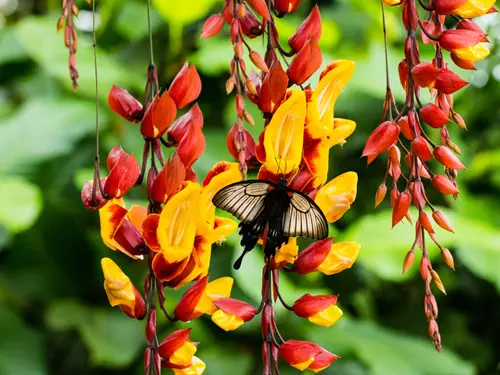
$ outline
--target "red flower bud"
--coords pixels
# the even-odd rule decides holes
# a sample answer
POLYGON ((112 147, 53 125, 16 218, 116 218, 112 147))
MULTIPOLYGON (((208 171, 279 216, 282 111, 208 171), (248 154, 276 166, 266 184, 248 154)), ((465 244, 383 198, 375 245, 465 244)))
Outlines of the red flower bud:
POLYGON ((441 47, 449 51, 465 47, 473 46, 480 42, 486 37, 486 33, 481 33, 465 29, 459 29, 455 30, 445 30, 441 35, 439 39, 439 43, 441 47))
POLYGON ((246 12, 245 17, 240 20, 240 24, 243 34, 251 38, 255 38, 263 34, 264 30, 260 21, 250 12, 246 12))
POLYGON ((240 133, 239 126, 235 123, 229 132, 226 139, 226 145, 230 153, 235 159, 239 159, 239 154, 240 150, 244 150, 245 154, 245 161, 248 167, 251 167, 259 165, 256 159, 256 147, 255 142, 251 134, 244 127, 240 133))
POLYGON ((483 34, 486 36, 480 41, 483 42, 488 42, 488 39, 482 28, 477 25, 476 23, 471 20, 467 19, 463 19, 456 25, 456 29, 461 29, 470 30, 479 33, 483 34))
POLYGON ((117 86, 113 85, 109 93, 108 98, 108 104, 111 109, 117 114, 129 121, 135 123, 139 122, 142 118, 142 110, 143 108, 140 102, 136 100, 133 96, 128 93, 128 91, 117 86))
POLYGON ((419 215, 419 222, 422 227, 429 233, 435 233, 431 223, 429 215, 424 211, 421 211, 419 215))
POLYGON ((267 73, 269 70, 264 60, 260 55, 259 53, 253 50, 252 50, 249 55, 250 58, 253 64, 260 70, 265 73, 267 73))
POLYGON ((270 16, 268 8, 265 0, 247 0, 248 4, 261 16, 266 20, 270 20, 270 16))
MULTIPOLYGON (((410 126, 409 121, 407 116, 402 116, 398 121, 398 125, 403 136, 409 140, 413 140, 414 138, 414 134, 413 130, 410 126)), ((421 132, 419 127, 417 125, 416 130, 419 136, 421 132)))
POLYGON ((295 33, 289 38, 288 43, 292 50, 298 53, 308 41, 314 42, 318 42, 320 38, 322 31, 321 16, 317 5, 313 7, 313 8, 310 14, 304 21, 297 29, 295 33))
POLYGON ((439 211, 435 210, 432 214, 432 216, 435 222, 442 228, 448 231, 453 233, 454 232, 449 221, 446 216, 439 211))
POLYGON ((184 322, 192 320, 202 315, 203 313, 195 310, 196 307, 205 289, 208 284, 208 276, 205 276, 190 287, 186 291, 179 301, 174 311, 174 314, 176 318, 184 322))
POLYGON ((387 190, 387 188, 385 184, 381 184, 378 188, 376 193, 375 200, 375 207, 376 207, 384 200, 387 190))
POLYGON ((392 225, 393 227, 403 219, 406 215, 409 209, 411 202, 411 196, 409 192, 407 191, 403 191, 399 196, 397 200, 393 209, 392 218, 392 225))
POLYGON ((435 89, 436 89, 442 93, 447 94, 452 94, 462 88, 468 84, 468 82, 464 80, 457 75, 451 71, 447 69, 442 69, 438 75, 436 79, 435 85, 435 89))
POLYGON ((435 104, 429 103, 420 109, 420 115, 423 121, 429 125, 434 128, 440 128, 446 124, 450 121, 444 112, 437 106, 435 104))
POLYGON ((456 194, 460 192, 453 182, 443 175, 435 175, 432 179, 431 181, 433 185, 437 190, 443 194, 456 194))
POLYGON ((306 274, 315 271, 321 264, 326 258, 332 246, 334 238, 328 238, 323 240, 317 241, 313 243, 300 252, 298 256, 293 265, 295 271, 300 274, 306 274))
POLYGON ((399 126, 393 122, 389 121, 385 121, 376 128, 369 137, 364 148, 362 155, 363 156, 373 157, 372 161, 376 156, 385 151, 393 144, 395 143, 400 132, 399 126))
POLYGON ((158 93, 149 106, 144 116, 141 126, 141 134, 147 138, 157 138, 162 136, 175 118, 177 111, 175 103, 170 96, 168 92, 163 92, 162 94, 158 93))
POLYGON ((159 203, 166 203, 168 199, 170 199, 180 187, 186 176, 186 169, 177 153, 174 153, 173 157, 167 161, 162 169, 158 174, 153 183, 151 191, 151 199, 159 203))
MULTIPOLYGON (((137 161, 134 156, 128 154, 122 150, 122 152, 118 159, 112 163, 113 166, 104 186, 104 192, 107 196, 115 198, 121 198, 129 189, 135 185, 140 173, 140 169, 137 161)), ((117 152, 114 148, 111 153, 117 152)))
POLYGON ((224 19, 222 15, 220 14, 213 14, 206 20, 202 28, 201 39, 208 38, 216 35, 221 31, 224 24, 224 19))
POLYGON ((408 81, 408 71, 409 67, 407 62, 406 59, 404 59, 399 63, 398 67, 398 71, 401 85, 403 88, 404 89, 406 89, 408 81))
POLYGON ((423 137, 419 136, 412 141, 411 147, 412 151, 416 154, 421 161, 425 162, 429 160, 433 157, 433 154, 428 143, 423 137))
POLYGON ((406 255, 403 264, 403 274, 407 272, 411 267, 413 265, 415 256, 415 252, 412 250, 410 250, 406 255))
POLYGON ((298 316, 303 318, 307 318, 327 309, 330 306, 336 304, 338 296, 326 295, 322 295, 314 296, 308 293, 307 293, 295 301, 293 308, 294 313, 298 316))
POLYGON ((292 13, 296 10, 300 3, 300 0, 274 0, 274 7, 278 12, 283 13, 292 13))
POLYGON ((172 82, 168 91, 168 92, 179 110, 183 108, 193 101, 197 99, 201 91, 201 80, 195 66, 194 65, 188 66, 187 60, 172 82))
MULTIPOLYGON (((83 205, 89 210, 96 210, 102 208, 107 202, 107 200, 103 198, 99 188, 96 189, 94 203, 92 199, 93 191, 93 181, 86 181, 81 191, 81 197, 83 205)), ((107 178, 101 178, 101 183, 104 187, 107 178)))
POLYGON ((430 63, 426 62, 423 62, 413 67, 412 71, 412 76, 415 82, 418 86, 425 87, 430 87, 435 81, 439 74, 440 70, 430 63))
POLYGON ((308 40, 293 59, 287 70, 287 75, 292 82, 298 85, 302 84, 314 74, 319 68, 322 62, 322 53, 316 41, 308 40))
POLYGON ((466 70, 476 70, 476 68, 473 62, 472 61, 460 59, 455 53, 451 53, 450 56, 453 62, 459 67, 466 70))
POLYGON ((448 147, 444 146, 438 146, 434 151, 434 155, 437 160, 446 167, 451 169, 460 170, 464 170, 466 169, 462 162, 458 158, 448 147))
POLYGON ((177 148, 177 152, 186 169, 189 169, 192 165, 201 155, 204 151, 206 146, 205 138, 202 131, 203 123, 203 114, 196 103, 188 112, 176 120, 168 129, 168 139, 176 144, 177 148))
POLYGON ((285 94, 288 86, 288 76, 282 68, 280 63, 277 61, 272 64, 262 83, 258 97, 258 105, 259 109, 266 113, 273 113, 277 106, 281 101, 285 94))

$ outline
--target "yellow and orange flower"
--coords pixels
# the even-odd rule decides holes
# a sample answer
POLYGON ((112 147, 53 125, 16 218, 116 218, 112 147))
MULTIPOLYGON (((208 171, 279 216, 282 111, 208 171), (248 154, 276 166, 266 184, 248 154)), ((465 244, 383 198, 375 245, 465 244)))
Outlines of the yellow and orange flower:
POLYGON ((144 299, 137 289, 132 283, 126 274, 109 258, 102 258, 101 263, 104 276, 104 288, 111 306, 119 306, 125 314, 132 318, 141 319, 143 318, 146 312, 146 307, 144 299))
POLYGON ((156 278, 177 289, 193 280, 207 276, 211 253, 212 244, 221 242, 237 228, 237 223, 230 219, 217 217, 211 200, 216 191, 231 183, 239 181, 241 177, 237 163, 220 162, 210 171, 201 185, 190 181, 185 181, 178 192, 169 198, 160 214, 150 214, 144 221, 142 227, 142 234, 150 249, 156 253, 152 265, 156 278))

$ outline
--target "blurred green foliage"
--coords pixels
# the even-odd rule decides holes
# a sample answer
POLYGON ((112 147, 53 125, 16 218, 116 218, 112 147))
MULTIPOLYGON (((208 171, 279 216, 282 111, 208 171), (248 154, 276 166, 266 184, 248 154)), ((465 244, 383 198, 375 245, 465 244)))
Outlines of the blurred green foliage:
MULTIPOLYGON (((500 355, 500 214, 500 111, 500 57, 497 46, 500 35, 499 17, 490 15, 480 22, 491 31, 492 55, 469 77, 472 83, 456 100, 456 108, 468 122, 469 131, 451 127, 469 170, 460 174, 461 194, 457 203, 433 196, 452 219, 456 234, 438 232, 438 237, 456 256, 456 273, 436 262, 449 296, 439 298, 441 331, 445 350, 439 355, 427 338, 423 305, 423 284, 415 270, 403 276, 400 264, 413 239, 413 229, 406 224, 391 230, 387 203, 375 212, 373 208, 373 195, 384 173, 385 161, 381 157, 368 169, 360 156, 364 141, 379 121, 385 87, 383 48, 379 2, 360 0, 322 0, 324 63, 339 57, 357 61, 356 73, 337 103, 336 116, 354 119, 359 127, 345 146, 331 151, 331 176, 353 169, 359 174, 359 192, 355 204, 334 229, 339 239, 360 241, 363 249, 354 268, 328 278, 318 275, 283 278, 284 295, 291 300, 306 292, 338 292, 345 317, 331 329, 320 329, 279 309, 278 316, 287 338, 311 339, 343 357, 324 374, 365 375, 441 375, 498 374, 500 355)), ((79 191, 83 181, 91 176, 94 141, 94 86, 89 9, 82 0, 78 24, 80 42, 77 57, 81 86, 73 93, 67 70, 67 55, 62 36, 54 33, 60 2, 55 0, 20 2, 9 0, 0 3, 0 19, 6 22, 0 30, 0 375, 135 374, 142 373, 143 323, 127 319, 119 310, 109 307, 103 289, 99 261, 102 256, 112 256, 137 282, 144 277, 145 268, 106 249, 100 239, 97 212, 87 212, 80 203, 79 191)), ((152 20, 156 58, 161 84, 166 87, 186 58, 197 65, 204 84, 199 103, 205 117, 207 151, 195 166, 202 176, 216 161, 231 158, 224 145, 226 133, 234 121, 233 98, 223 91, 232 52, 226 30, 217 38, 200 41, 199 34, 204 18, 223 7, 220 0, 194 0, 174 3, 164 0, 156 0, 152 20)), ((114 83, 141 97, 148 59, 146 8, 145 1, 99 1, 98 55, 103 157, 115 143, 140 156, 142 144, 136 125, 126 123, 108 110, 105 97, 114 83)), ((251 322, 234 333, 224 334, 206 318, 191 323, 193 340, 200 341, 199 356, 208 364, 207 375, 260 373, 260 334, 258 321, 251 322)), ((224 246, 214 250, 211 272, 212 278, 232 274, 236 281, 236 296, 255 302, 259 299, 260 263, 257 253, 250 254, 239 273, 230 270, 238 240, 233 235, 224 246)), ((399 9, 390 9, 387 14, 392 83, 398 87, 397 64, 402 55, 402 32, 399 22, 399 9)), ((281 38, 286 39, 309 11, 313 3, 303 0, 298 12, 280 21, 281 38)), ((184 324, 173 327, 160 319, 162 335, 184 324)), ((180 292, 168 292, 170 304, 178 298, 180 292)), ((254 49, 263 49, 262 40, 253 40, 254 49)), ((256 136, 263 126, 259 120, 252 132, 256 136)), ((298 373, 283 365, 282 375, 298 373)), ((260 118, 256 109, 250 106, 255 119, 260 118)), ((132 197, 141 199, 141 191, 135 191, 132 197)), ((402 98, 402 90, 396 89, 397 98, 402 98)), ((430 57, 429 47, 421 52, 430 57)))

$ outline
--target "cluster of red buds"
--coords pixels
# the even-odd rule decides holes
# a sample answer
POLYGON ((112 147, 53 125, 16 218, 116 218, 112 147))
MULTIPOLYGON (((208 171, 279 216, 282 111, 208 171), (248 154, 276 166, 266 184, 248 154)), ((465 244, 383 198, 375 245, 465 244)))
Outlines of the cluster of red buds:
MULTIPOLYGON (((328 222, 336 222, 349 209, 356 196, 357 174, 349 171, 328 182, 329 149, 343 142, 356 129, 353 121, 334 118, 334 104, 339 94, 354 73, 354 62, 347 60, 333 61, 324 69, 315 88, 303 86, 322 64, 322 54, 318 44, 322 31, 321 16, 317 5, 288 40, 287 48, 280 44, 275 19, 295 11, 299 4, 298 0, 276 0, 270 3, 263 0, 226 0, 222 12, 209 17, 202 28, 202 38, 211 37, 221 32, 226 22, 229 26, 229 36, 234 48, 234 56, 230 63, 230 76, 225 86, 228 95, 236 88, 235 106, 238 119, 228 134, 226 143, 230 153, 238 162, 242 176, 245 180, 249 169, 258 168, 257 179, 277 184, 284 177, 289 188, 309 195, 323 212, 328 222), (244 121, 254 126, 254 121, 245 109, 243 94, 260 109, 264 122, 264 128, 256 141, 244 127, 244 121), (250 40, 260 35, 268 37, 264 59, 250 46, 250 40), (249 59, 260 72, 248 71, 245 60, 245 49, 249 59)), ((253 307, 244 302, 228 299, 214 301, 219 310, 212 315, 212 320, 225 330, 232 330, 257 315, 261 315, 263 375, 279 374, 278 357, 297 369, 317 372, 326 368, 339 357, 311 342, 284 339, 278 328, 275 313, 275 303, 278 299, 287 310, 318 325, 329 327, 341 317, 342 311, 336 306, 337 296, 305 294, 292 305, 287 303, 279 288, 279 275, 282 270, 304 274, 316 272, 332 275, 352 266, 359 253, 360 245, 352 242, 334 243, 333 237, 318 241, 299 252, 296 238, 291 237, 262 268, 262 298, 259 307, 253 307)), ((264 247, 267 239, 265 231, 259 241, 264 247)))
POLYGON ((416 247, 421 249, 420 273, 426 284, 424 303, 425 313, 429 322, 429 333, 437 350, 441 350, 441 338, 436 320, 438 315, 437 303, 431 289, 432 281, 445 294, 445 289, 429 258, 426 243, 426 233, 439 248, 443 261, 454 270, 454 260, 449 250, 440 245, 436 237, 432 221, 445 230, 453 232, 452 226, 443 213, 436 209, 427 197, 424 181, 428 180, 439 193, 452 196, 457 200, 459 192, 456 181, 458 171, 466 168, 457 156, 461 153, 459 147, 451 140, 448 128, 453 123, 466 130, 465 120, 453 108, 453 94, 469 84, 450 69, 442 54, 448 51, 454 64, 463 69, 475 70, 475 63, 489 55, 487 34, 471 19, 497 10, 494 6, 495 0, 431 0, 427 3, 423 0, 382 0, 384 6, 402 6, 402 20, 407 34, 404 46, 404 58, 398 65, 400 82, 407 96, 401 108, 396 105, 387 76, 387 88, 381 124, 373 132, 368 139, 363 154, 370 164, 380 153, 388 152, 387 170, 382 183, 376 192, 375 207, 383 201, 387 191, 387 178, 392 177, 390 198, 393 211, 392 222, 393 227, 405 218, 412 223, 410 208, 412 201, 418 213, 415 239, 403 263, 403 273, 413 265, 416 247), (431 62, 422 61, 419 50, 422 45, 432 45, 435 54, 431 62), (422 103, 419 93, 427 87, 430 91, 432 103, 422 103), (439 129, 441 144, 436 144, 428 134, 430 128, 439 129), (444 168, 442 173, 433 172, 430 163, 433 158, 444 168), (402 159, 407 167, 402 167, 402 159))
MULTIPOLYGON (((62 0, 62 14, 58 20, 57 25, 57 30, 58 32, 64 29, 64 42, 69 51, 68 63, 70 76, 74 90, 78 87, 78 79, 79 75, 76 62, 76 54, 78 46, 78 39, 73 21, 73 16, 77 17, 79 11, 78 7, 73 0, 62 0)), ((90 6, 92 0, 86 0, 90 6)))

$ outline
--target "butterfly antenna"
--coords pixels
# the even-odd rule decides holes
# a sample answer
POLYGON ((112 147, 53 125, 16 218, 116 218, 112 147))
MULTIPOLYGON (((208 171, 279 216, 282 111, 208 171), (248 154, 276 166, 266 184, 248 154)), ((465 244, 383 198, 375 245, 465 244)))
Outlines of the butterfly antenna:
POLYGON ((235 270, 239 270, 241 266, 243 259, 246 254, 252 250, 253 249, 244 248, 243 252, 242 253, 234 263, 233 267, 235 270))

